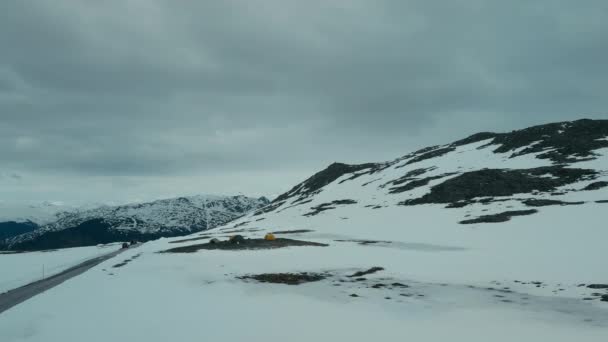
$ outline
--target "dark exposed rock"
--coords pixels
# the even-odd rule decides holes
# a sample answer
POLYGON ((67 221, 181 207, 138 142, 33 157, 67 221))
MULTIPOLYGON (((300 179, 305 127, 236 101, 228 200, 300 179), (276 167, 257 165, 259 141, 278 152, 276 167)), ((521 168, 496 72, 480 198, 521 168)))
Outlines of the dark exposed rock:
POLYGON ((455 150, 457 148, 454 146, 448 146, 450 147, 446 147, 436 148, 428 152, 423 153, 418 155, 412 159, 408 161, 405 165, 408 165, 416 163, 433 158, 439 157, 444 155, 455 150))
POLYGON ((431 181, 443 178, 449 176, 453 175, 455 173, 449 173, 425 178, 412 180, 405 184, 401 186, 397 186, 390 188, 389 193, 393 194, 400 193, 408 191, 424 186, 428 185, 431 181))
POLYGON ((233 226, 233 228, 237 228, 248 224, 251 222, 249 221, 246 221, 242 222, 233 226))
POLYGON ((382 185, 381 187, 385 187, 389 185, 399 185, 410 181, 418 179, 416 178, 431 170, 436 169, 436 167, 431 167, 433 168, 425 168, 415 169, 411 171, 410 171, 405 175, 397 179, 388 182, 382 185))
POLYGON ((192 253, 201 250, 246 250, 269 249, 273 249, 294 246, 313 246, 324 247, 328 246, 327 244, 305 241, 281 238, 277 238, 276 240, 254 239, 246 239, 240 243, 236 244, 232 243, 229 241, 222 241, 218 243, 210 243, 193 245, 174 248, 163 251, 160 253, 192 253))
POLYGON ((431 188, 431 192, 422 197, 401 202, 400 205, 411 205, 435 203, 454 203, 469 200, 478 197, 490 197, 509 196, 522 193, 531 193, 535 191, 546 192, 552 191, 561 186, 596 177, 597 171, 593 170, 569 168, 561 166, 551 166, 531 169, 486 169, 464 173, 448 180, 431 188), (547 174, 554 177, 541 177, 547 174))
POLYGON ((608 182, 604 181, 598 181, 600 182, 595 182, 590 184, 582 190, 586 191, 589 191, 598 190, 603 188, 608 187, 608 182))
MULTIPOLYGON (((283 208, 280 210, 276 212, 279 213, 285 210, 301 205, 312 202, 313 200, 314 199, 310 199, 304 200, 305 199, 301 199, 294 202, 293 203, 293 204, 283 208)), ((282 205, 284 202, 280 204, 282 205)))
POLYGON ((326 278, 328 274, 314 273, 310 273, 304 272, 302 273, 270 273, 253 275, 249 275, 238 277, 236 279, 247 280, 254 280, 263 283, 283 284, 290 285, 299 285, 305 283, 314 282, 322 280, 326 278))
POLYGON ((587 286, 587 287, 591 289, 608 289, 608 284, 591 284, 587 286))
POLYGON ((497 138, 496 137, 500 134, 488 132, 482 132, 473 135, 461 140, 454 142, 453 145, 457 146, 461 146, 470 144, 483 141, 485 140, 497 138))
POLYGON ((584 119, 577 121, 542 125, 502 134, 492 133, 480 133, 452 144, 457 146, 494 138, 492 144, 501 145, 493 152, 500 153, 507 153, 525 147, 522 151, 512 155, 514 157, 534 153, 541 153, 537 158, 551 160, 555 163, 569 163, 582 161, 578 158, 594 159, 593 151, 608 146, 608 141, 601 139, 608 136, 608 120, 592 120, 584 119))
POLYGON ((275 201, 259 210, 257 210, 254 214, 254 216, 257 216, 274 211, 275 210, 279 207, 285 203, 285 201, 276 201, 275 199, 275 201))
POLYGON ((201 240, 206 240, 210 238, 211 236, 208 235, 204 235, 196 238, 185 239, 172 241, 168 242, 173 244, 176 243, 181 243, 194 241, 201 240))
MULTIPOLYGON (((476 203, 475 201, 456 201, 458 202, 451 203, 446 206, 446 208, 462 208, 471 204, 476 203)), ((468 216, 470 216, 469 214, 468 216)))
POLYGON ((336 200, 329 203, 323 203, 314 207, 311 207, 312 211, 305 214, 302 216, 314 216, 324 211, 334 209, 336 205, 347 205, 356 204, 357 202, 353 200, 348 199, 345 199, 341 200, 336 200))
POLYGON ((313 232, 313 230, 303 229, 299 229, 301 230, 291 230, 279 231, 271 232, 274 234, 295 234, 304 233, 313 232))
POLYGON ((331 183, 346 174, 354 173, 362 170, 369 169, 369 173, 377 172, 383 168, 383 164, 372 163, 356 165, 351 165, 340 163, 333 163, 326 169, 317 173, 303 182, 297 185, 289 191, 277 197, 272 203, 276 203, 283 202, 289 198, 298 197, 303 199, 321 190, 325 186, 331 183))
POLYGON ((560 205, 562 206, 567 205, 581 205, 585 203, 586 202, 565 202, 557 200, 539 199, 528 199, 521 202, 528 206, 535 207, 541 207, 545 206, 560 205))
POLYGON ((608 203, 608 200, 599 200, 597 201, 596 202, 596 203, 603 204, 604 203, 608 203))
POLYGON ((460 224, 467 224, 488 223, 496 223, 509 221, 512 217, 517 216, 522 216, 536 214, 538 211, 534 209, 532 210, 509 211, 497 214, 481 216, 481 217, 473 219, 461 221, 460 224))
POLYGON ((340 200, 332 201, 331 204, 334 205, 343 205, 356 204, 357 202, 357 201, 349 199, 343 199, 345 200, 340 200))
POLYGON ((373 267, 369 269, 364 271, 359 271, 347 277, 355 278, 353 277, 360 277, 371 274, 379 272, 384 270, 384 268, 380 267, 373 267))
POLYGON ((380 243, 385 244, 391 243, 393 242, 389 241, 371 240, 335 240, 333 241, 340 242, 352 242, 357 243, 361 245, 365 245, 376 244, 380 243))

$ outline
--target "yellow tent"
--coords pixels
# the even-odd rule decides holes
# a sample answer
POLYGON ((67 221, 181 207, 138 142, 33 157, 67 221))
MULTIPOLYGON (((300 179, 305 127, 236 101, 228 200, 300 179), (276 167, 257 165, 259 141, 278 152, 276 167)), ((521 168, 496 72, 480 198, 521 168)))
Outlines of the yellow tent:
POLYGON ((267 233, 264 238, 267 241, 272 241, 276 240, 276 239, 275 235, 271 233, 267 233))

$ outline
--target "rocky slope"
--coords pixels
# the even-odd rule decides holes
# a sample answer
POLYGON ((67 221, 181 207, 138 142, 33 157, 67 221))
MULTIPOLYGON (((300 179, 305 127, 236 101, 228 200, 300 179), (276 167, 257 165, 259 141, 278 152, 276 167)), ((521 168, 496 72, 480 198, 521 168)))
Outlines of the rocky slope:
POLYGON ((335 163, 296 186, 253 215, 259 218, 284 212, 309 217, 341 207, 354 206, 361 210, 375 210, 390 206, 440 205, 450 209, 462 208, 463 212, 461 223, 496 222, 509 220, 513 216, 534 214, 540 211, 539 207, 565 205, 581 205, 608 200, 608 120, 581 120, 572 122, 554 123, 506 133, 479 133, 451 144, 426 148, 388 162, 353 165, 335 163), (589 193, 587 201, 576 199, 580 193, 589 193), (482 212, 476 211, 474 204, 486 205, 482 212), (489 204, 495 204, 490 211, 489 204))
POLYGON ((34 250, 83 246, 127 240, 148 240, 162 237, 182 235, 211 228, 228 222, 250 211, 260 208, 269 203, 266 198, 255 199, 242 196, 227 197, 223 196, 195 196, 161 200, 146 203, 117 206, 106 206, 92 209, 55 212, 55 220, 25 234, 6 238, 0 246, 5 249, 20 250, 34 250))

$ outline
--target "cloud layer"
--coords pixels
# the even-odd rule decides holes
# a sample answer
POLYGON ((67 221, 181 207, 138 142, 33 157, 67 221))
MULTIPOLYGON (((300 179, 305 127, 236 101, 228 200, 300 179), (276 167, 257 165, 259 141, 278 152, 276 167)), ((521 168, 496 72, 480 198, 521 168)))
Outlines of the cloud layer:
POLYGON ((238 191, 257 194, 280 192, 331 161, 361 162, 391 159, 418 147, 449 141, 482 130, 503 131, 551 121, 606 117, 608 80, 607 2, 599 0, 577 1, 453 1, 441 3, 421 0, 395 1, 258 0, 194 1, 145 0, 89 2, 72 0, 40 1, 9 0, 0 2, 0 173, 18 176, 0 178, 10 197, 46 200, 97 197, 119 201, 137 197, 165 196, 180 191, 224 193, 238 191), (98 184, 95 194, 83 191, 81 184, 98 184))

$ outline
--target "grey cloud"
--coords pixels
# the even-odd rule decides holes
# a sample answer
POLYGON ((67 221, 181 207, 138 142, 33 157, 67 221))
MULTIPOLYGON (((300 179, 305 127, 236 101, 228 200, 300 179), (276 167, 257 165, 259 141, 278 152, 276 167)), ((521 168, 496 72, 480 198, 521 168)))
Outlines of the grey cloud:
POLYGON ((550 121, 606 117, 608 74, 607 12, 606 1, 495 1, 465 0, 439 3, 419 0, 399 1, 260 1, 230 0, 218 2, 154 0, 137 2, 109 1, 95 3, 64 0, 45 2, 8 0, 0 2, 0 162, 13 169, 62 177, 179 177, 198 174, 207 176, 249 170, 307 174, 334 160, 357 162, 390 159, 424 145, 445 142, 482 130, 507 130, 550 121))

